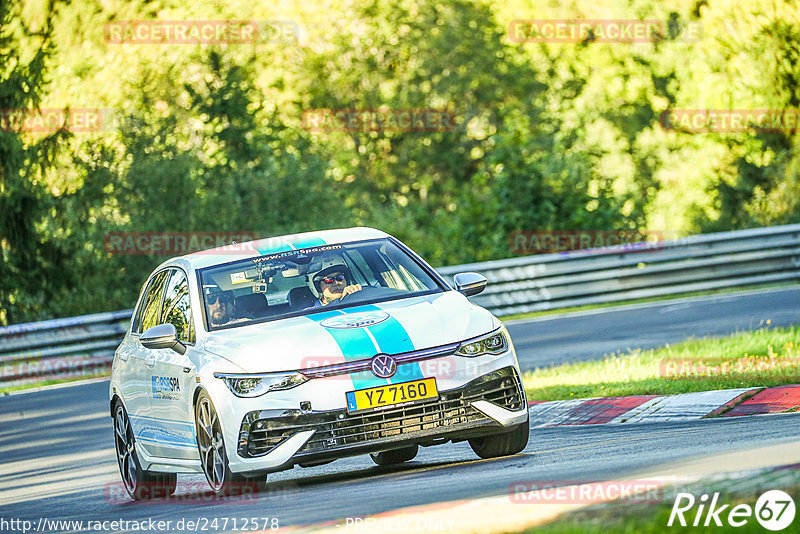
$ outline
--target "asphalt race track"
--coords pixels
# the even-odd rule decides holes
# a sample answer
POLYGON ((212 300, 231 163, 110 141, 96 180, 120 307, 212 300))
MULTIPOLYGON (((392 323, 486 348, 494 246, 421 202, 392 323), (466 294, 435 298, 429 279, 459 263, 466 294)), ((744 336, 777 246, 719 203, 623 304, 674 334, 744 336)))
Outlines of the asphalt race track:
MULTIPOLYGON (((681 465, 685 461, 712 462, 714 455, 737 451, 751 451, 753 458, 764 458, 762 447, 785 444, 793 448, 800 440, 800 413, 650 424, 569 426, 532 429, 528 447, 520 456, 480 461, 465 442, 423 449, 414 461, 394 468, 376 468, 368 457, 356 457, 313 468, 298 468, 270 476, 269 490, 256 498, 215 499, 206 490, 203 475, 180 475, 177 495, 169 502, 135 503, 128 500, 121 485, 113 447, 111 421, 107 406, 107 381, 94 381, 72 386, 0 397, 0 518, 28 519, 36 524, 42 519, 155 521, 204 520, 209 524, 215 518, 277 518, 280 527, 363 517, 404 507, 507 494, 512 483, 522 481, 584 482, 632 477, 681 465)), ((661 304, 553 319, 517 322, 511 328, 524 369, 560 360, 592 358, 631 346, 657 346, 693 335, 719 335, 739 329, 758 327, 760 320, 771 319, 772 326, 797 323, 800 289, 773 291, 661 304)), ((800 458, 765 457, 776 464, 800 462, 800 458)), ((222 532, 209 527, 205 532, 222 532)))
POLYGON ((136 504, 122 497, 106 403, 107 382, 95 382, 51 391, 8 396, 0 399, 0 517, 26 519, 37 522, 40 518, 86 520, 172 520, 206 518, 278 517, 280 526, 300 525, 379 513, 402 507, 508 493, 510 484, 523 480, 548 481, 587 481, 625 478, 626 474, 711 454, 800 441, 800 414, 794 414, 624 426, 598 425, 533 429, 528 447, 523 454, 504 459, 478 460, 465 443, 423 449, 414 461, 397 468, 375 468, 368 457, 356 457, 309 469, 298 468, 271 476, 270 491, 256 499, 215 500, 208 495, 186 499, 204 485, 202 476, 181 476, 178 494, 169 502, 136 504))
POLYGON ((520 365, 523 370, 569 362, 599 359, 605 354, 637 348, 650 349, 681 341, 691 337, 722 336, 742 330, 754 330, 770 321, 769 327, 782 327, 800 324, 800 288, 796 287, 762 290, 715 296, 691 298, 596 310, 524 320, 512 321, 507 325, 517 350, 520 365))

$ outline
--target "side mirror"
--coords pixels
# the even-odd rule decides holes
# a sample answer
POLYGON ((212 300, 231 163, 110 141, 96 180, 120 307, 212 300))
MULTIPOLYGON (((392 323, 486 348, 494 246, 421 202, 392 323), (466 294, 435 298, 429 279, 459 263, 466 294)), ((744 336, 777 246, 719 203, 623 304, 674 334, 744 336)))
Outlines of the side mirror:
POLYGON ((177 337, 177 333, 173 324, 160 324, 147 329, 141 334, 140 341, 143 346, 149 349, 171 349, 182 355, 186 352, 186 347, 177 337))
POLYGON ((468 297, 479 294, 486 288, 487 280, 483 275, 473 272, 457 273, 453 279, 455 284, 456 290, 468 297))

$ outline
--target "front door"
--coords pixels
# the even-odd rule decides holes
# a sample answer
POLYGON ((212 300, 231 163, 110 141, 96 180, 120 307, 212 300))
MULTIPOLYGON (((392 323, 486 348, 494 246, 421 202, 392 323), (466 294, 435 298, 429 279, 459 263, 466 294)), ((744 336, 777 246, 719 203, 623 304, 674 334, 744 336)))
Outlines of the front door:
POLYGON ((172 269, 166 284, 159 324, 169 323, 175 326, 178 337, 187 347, 186 354, 181 354, 171 349, 150 350, 148 367, 150 392, 150 423, 154 432, 153 453, 159 457, 191 459, 197 458, 197 448, 194 427, 194 419, 192 399, 196 369, 190 358, 194 350, 195 337, 187 277, 181 269, 172 269))

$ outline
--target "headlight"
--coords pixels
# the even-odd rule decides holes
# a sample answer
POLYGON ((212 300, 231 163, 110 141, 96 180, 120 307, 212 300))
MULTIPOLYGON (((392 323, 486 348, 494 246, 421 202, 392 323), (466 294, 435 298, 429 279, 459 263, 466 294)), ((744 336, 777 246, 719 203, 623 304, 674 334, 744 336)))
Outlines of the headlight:
POLYGON ((463 343, 454 354, 467 357, 475 357, 489 354, 496 355, 507 351, 509 346, 507 335, 504 330, 500 330, 478 339, 463 343))
POLYGON ((238 397, 255 397, 263 395, 271 391, 286 390, 297 386, 307 381, 307 377, 301 373, 297 372, 292 372, 288 373, 279 373, 257 374, 252 375, 244 374, 225 374, 215 373, 215 377, 223 379, 231 392, 238 397))

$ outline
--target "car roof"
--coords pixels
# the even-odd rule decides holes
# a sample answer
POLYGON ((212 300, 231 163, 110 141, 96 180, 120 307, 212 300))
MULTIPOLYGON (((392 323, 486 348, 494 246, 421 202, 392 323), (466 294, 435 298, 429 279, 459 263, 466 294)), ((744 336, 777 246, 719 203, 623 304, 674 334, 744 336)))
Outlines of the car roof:
POLYGON ((201 269, 206 267, 269 254, 311 247, 345 243, 390 237, 387 233, 373 228, 363 227, 347 228, 308 232, 265 238, 201 251, 169 259, 161 264, 156 270, 171 266, 178 266, 188 269, 201 269))

